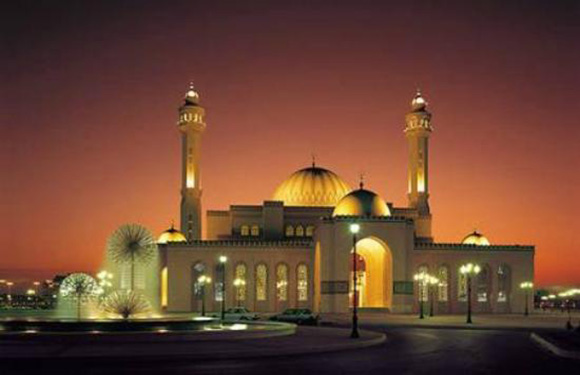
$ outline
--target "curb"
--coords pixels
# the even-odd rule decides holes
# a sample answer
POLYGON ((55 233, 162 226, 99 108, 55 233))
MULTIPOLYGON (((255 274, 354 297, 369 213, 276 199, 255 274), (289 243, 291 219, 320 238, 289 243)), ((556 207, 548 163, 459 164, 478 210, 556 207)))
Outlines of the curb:
MULTIPOLYGON (((125 362, 138 360, 142 362, 155 362, 171 360, 213 360, 259 358, 298 355, 306 355, 316 353, 325 353, 360 349, 383 344, 386 340, 386 334, 365 330, 360 330, 361 334, 365 334, 371 337, 366 339, 361 337, 360 341, 349 341, 332 344, 313 346, 301 345, 297 347, 279 348, 266 349, 262 348, 254 348, 250 349, 213 351, 211 354, 206 352, 202 354, 198 355, 190 353, 146 355, 140 354, 127 356, 125 355, 96 355, 92 356, 80 355, 68 355, 25 357, 0 357, 0 363, 6 361, 14 363, 28 361, 32 359, 36 362, 72 361, 80 361, 84 362, 100 361, 105 357, 107 361, 118 362, 125 362)), ((252 340, 252 342, 259 342, 260 340, 252 340)), ((348 330, 346 330, 345 336, 348 334, 348 330)))
MULTIPOLYGON (((363 323, 358 323, 363 327, 367 329, 381 328, 388 329, 410 328, 429 329, 444 329, 467 330, 479 330, 502 331, 517 331, 521 332, 540 331, 552 331, 556 328, 550 327, 530 327, 498 326, 479 325, 479 323, 465 324, 460 325, 456 324, 440 325, 432 325, 416 323, 363 323)), ((349 323, 331 322, 326 322, 321 326, 330 327, 345 328, 349 326, 349 323)))
POLYGON ((533 332, 530 335, 530 339, 534 342, 539 346, 549 351, 553 354, 560 357, 572 359, 580 360, 580 351, 572 351, 563 349, 550 342, 539 335, 533 332))

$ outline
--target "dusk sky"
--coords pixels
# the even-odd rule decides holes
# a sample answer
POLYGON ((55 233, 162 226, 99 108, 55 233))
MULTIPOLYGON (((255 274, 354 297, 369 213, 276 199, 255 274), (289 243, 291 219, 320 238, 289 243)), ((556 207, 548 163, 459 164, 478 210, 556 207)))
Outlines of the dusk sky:
POLYGON ((403 132, 405 114, 417 87, 421 88, 433 114, 430 156, 430 200, 436 242, 458 242, 477 227, 494 244, 536 244, 536 285, 580 284, 580 121, 578 117, 580 76, 580 1, 494 1, 493 2, 387 1, 206 1, 16 1, 2 6, 1 113, 1 208, 0 277, 33 277, 67 271, 95 271, 99 267, 108 235, 123 222, 140 222, 158 234, 178 219, 180 196, 180 134, 176 125, 177 110, 192 79, 207 113, 202 150, 203 209, 225 209, 231 204, 258 204, 270 198, 278 184, 296 170, 309 165, 314 152, 318 164, 337 173, 354 188, 363 172, 366 186, 397 206, 406 206, 407 145, 403 132))

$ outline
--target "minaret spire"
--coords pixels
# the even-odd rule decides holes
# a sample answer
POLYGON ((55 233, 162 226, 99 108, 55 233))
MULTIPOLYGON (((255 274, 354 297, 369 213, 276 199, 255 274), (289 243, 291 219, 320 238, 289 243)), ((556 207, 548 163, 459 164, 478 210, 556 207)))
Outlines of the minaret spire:
POLYGON ((431 121, 432 114, 426 109, 428 104, 422 94, 418 87, 411 103, 411 111, 406 114, 405 119, 406 124, 404 132, 405 132, 409 147, 408 162, 408 206, 417 210, 418 218, 416 219, 417 227, 417 237, 426 238, 431 238, 431 218, 430 209, 428 201, 429 195, 429 138, 432 131, 431 121))
POLYGON ((202 193, 201 184, 200 162, 201 154, 201 135, 205 129, 206 125, 205 120, 205 109, 199 105, 200 98, 198 93, 195 89, 191 81, 189 87, 185 95, 183 104, 179 109, 179 118, 178 125, 182 135, 182 156, 181 219, 180 228, 182 233, 184 233, 188 241, 201 239, 201 197, 202 193))

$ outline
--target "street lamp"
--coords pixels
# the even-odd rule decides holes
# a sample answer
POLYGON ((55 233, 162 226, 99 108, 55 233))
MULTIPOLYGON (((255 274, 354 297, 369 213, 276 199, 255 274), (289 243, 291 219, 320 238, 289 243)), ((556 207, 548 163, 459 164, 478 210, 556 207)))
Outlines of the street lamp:
POLYGON ((33 284, 35 293, 34 293, 36 297, 34 301, 34 308, 37 309, 38 309, 39 296, 39 292, 38 288, 40 284, 40 282, 38 281, 34 281, 33 284))
POLYGON ((422 293, 424 289, 425 283, 428 282, 428 278, 429 276, 425 272, 421 272, 414 275, 414 280, 417 282, 418 286, 418 293, 419 311, 420 309, 419 317, 420 319, 424 319, 424 299, 422 295, 424 293, 422 293))
POLYGON ((225 265, 227 261, 227 257, 225 255, 221 255, 219 258, 220 266, 221 264, 222 278, 222 294, 221 315, 221 321, 225 320, 225 304, 226 296, 225 279, 226 279, 225 275, 226 271, 225 269, 225 265))
POLYGON ((241 287, 246 285, 246 281, 240 278, 236 278, 233 283, 236 289, 236 298, 237 306, 241 306, 240 289, 241 287))
POLYGON ((430 302, 430 317, 434 317, 434 298, 435 294, 434 291, 435 287, 439 285, 440 283, 439 279, 438 278, 433 276, 429 276, 428 282, 429 282, 430 302))
POLYGON ((479 265, 474 265, 471 263, 466 264, 460 267, 460 273, 466 276, 467 288, 467 305, 468 303, 467 310, 467 323, 470 324, 472 323, 472 310, 471 302, 472 298, 471 287, 471 278, 479 273, 481 269, 479 265))
POLYGON ((10 305, 12 305, 12 299, 11 290, 14 283, 10 281, 6 281, 6 285, 8 288, 8 292, 7 299, 10 301, 10 305))
POLYGON ((520 284, 520 288, 524 291, 525 295, 525 307, 524 316, 528 316, 529 314, 528 303, 528 299, 529 291, 533 289, 533 283, 531 282, 523 282, 520 284))
POLYGON ((358 326, 357 305, 358 301, 357 296, 357 250, 356 246, 357 240, 357 234, 360 230, 360 225, 356 223, 352 223, 349 228, 353 236, 353 256, 352 260, 353 264, 353 304, 352 327, 351 338, 359 338, 358 326))
POLYGON ((7 281, 8 280, 2 279, 0 279, 0 285, 6 285, 7 281))
POLYGON ((200 284, 201 292, 202 308, 201 315, 205 317, 205 290, 206 285, 210 283, 211 282, 211 278, 205 275, 202 275, 198 277, 198 283, 200 284))

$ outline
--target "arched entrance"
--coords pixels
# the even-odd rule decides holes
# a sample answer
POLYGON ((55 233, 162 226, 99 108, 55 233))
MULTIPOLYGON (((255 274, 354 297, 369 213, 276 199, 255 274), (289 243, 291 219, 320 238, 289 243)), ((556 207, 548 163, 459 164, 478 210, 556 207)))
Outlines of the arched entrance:
MULTIPOLYGON (((369 308, 392 308, 392 255, 386 244, 377 238, 371 237, 367 237, 358 241, 356 245, 357 255, 357 281, 358 307, 369 308)), ((349 286, 350 307, 353 305, 353 273, 352 256, 349 260, 350 277, 349 286)))

